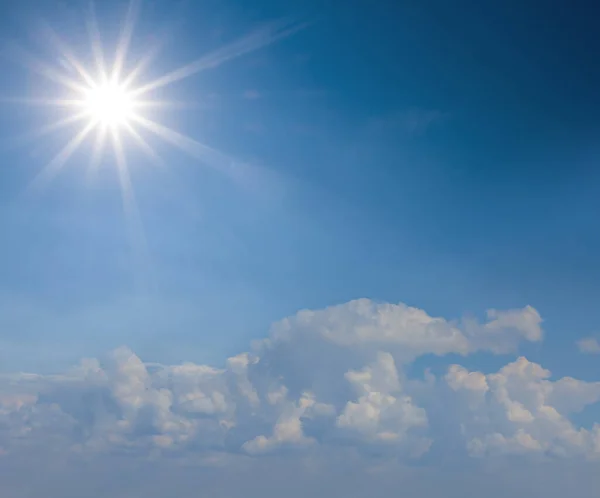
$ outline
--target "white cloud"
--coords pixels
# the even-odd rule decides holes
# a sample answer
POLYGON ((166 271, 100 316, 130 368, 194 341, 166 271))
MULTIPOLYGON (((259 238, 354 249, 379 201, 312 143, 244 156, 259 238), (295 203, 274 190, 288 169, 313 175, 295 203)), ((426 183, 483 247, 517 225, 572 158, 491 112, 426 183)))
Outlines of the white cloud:
POLYGON ((522 309, 503 311, 489 310, 487 314, 488 322, 481 324, 475 320, 454 322, 438 317, 432 317, 423 310, 402 304, 377 303, 367 299, 360 299, 340 305, 328 307, 322 310, 304 310, 273 325, 270 338, 263 342, 263 347, 276 348, 282 344, 312 341, 326 342, 344 348, 392 349, 396 358, 403 362, 409 362, 424 354, 445 355, 451 353, 466 354, 480 350, 502 353, 514 351, 521 340, 536 342, 542 340, 541 318, 535 309, 528 305, 522 309))
POLYGON ((274 425, 272 436, 260 435, 250 441, 243 444, 242 449, 251 454, 259 454, 268 452, 283 446, 288 447, 304 447, 312 445, 316 443, 315 439, 305 436, 302 425, 302 417, 306 415, 316 404, 313 396, 309 393, 304 393, 301 398, 297 403, 291 402, 286 405, 274 425))
MULTIPOLYGON (((393 357, 388 353, 379 353, 375 362, 359 371, 349 371, 346 375, 347 380, 352 384, 358 394, 358 399, 354 401, 348 401, 342 412, 337 418, 336 425, 362 440, 371 443, 397 443, 406 444, 409 431, 414 428, 425 428, 428 424, 427 415, 424 409, 415 405, 411 397, 403 393, 393 357)), ((417 449, 415 456, 420 456, 428 449, 430 441, 424 437, 411 442, 417 449)))
POLYGON ((576 342, 578 348, 580 352, 587 354, 600 354, 600 343, 597 339, 592 337, 587 337, 589 338, 584 338, 576 342))
POLYGON ((462 422, 462 430, 465 435, 469 452, 475 456, 494 454, 527 453, 542 453, 553 456, 582 456, 592 458, 600 456, 594 443, 598 428, 590 430, 578 427, 568 418, 569 414, 583 410, 586 406, 600 401, 600 382, 586 382, 566 377, 555 381, 549 380, 550 372, 539 365, 521 357, 502 368, 496 373, 485 375, 480 372, 468 372, 460 366, 451 367, 445 379, 449 387, 456 392, 467 392, 475 402, 468 403, 469 413, 462 422))
POLYGON ((9 456, 35 448, 38 452, 51 447, 66 454, 91 455, 161 455, 187 459, 253 458, 280 452, 317 455, 377 453, 391 459, 416 458, 429 454, 434 444, 437 456, 459 439, 464 450, 474 456, 520 453, 593 458, 600 454, 600 428, 577 426, 569 416, 600 400, 600 383, 569 378, 551 380, 548 370, 522 357, 489 375, 453 364, 441 380, 427 373, 425 381, 408 378, 408 364, 422 355, 470 354, 480 351, 496 353, 516 350, 520 341, 542 340, 541 316, 532 308, 489 312, 483 325, 473 320, 449 321, 405 305, 377 303, 364 299, 316 311, 306 310, 273 325, 270 335, 246 352, 227 359, 223 368, 195 364, 163 365, 146 363, 128 348, 119 348, 102 361, 89 358, 62 374, 49 376, 26 374, 3 375, 0 384, 0 449, 9 456))

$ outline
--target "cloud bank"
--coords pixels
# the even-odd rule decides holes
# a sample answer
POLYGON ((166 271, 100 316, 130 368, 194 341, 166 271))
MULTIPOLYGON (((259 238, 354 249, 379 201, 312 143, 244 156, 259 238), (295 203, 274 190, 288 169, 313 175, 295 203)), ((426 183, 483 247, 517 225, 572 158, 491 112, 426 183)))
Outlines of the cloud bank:
POLYGON ((6 462, 50 453, 76 459, 138 459, 203 465, 277 458, 337 461, 350 456, 375 462, 441 462, 449 458, 471 461, 507 456, 548 461, 575 461, 596 465, 600 458, 600 424, 578 426, 572 417, 600 400, 600 382, 587 382, 568 377, 553 380, 548 369, 516 354, 520 343, 543 340, 542 319, 534 308, 488 311, 485 322, 469 319, 449 321, 403 304, 388 304, 362 299, 320 310, 304 310, 273 325, 267 337, 252 344, 248 351, 227 359, 223 368, 187 363, 172 365, 146 363, 125 346, 100 359, 86 359, 59 375, 4 374, 0 380, 0 470, 6 462), (478 353, 515 355, 513 360, 495 372, 471 371, 455 359, 478 353), (449 356, 453 360, 442 375, 435 376, 427 370, 415 377, 408 374, 416 359, 449 356))

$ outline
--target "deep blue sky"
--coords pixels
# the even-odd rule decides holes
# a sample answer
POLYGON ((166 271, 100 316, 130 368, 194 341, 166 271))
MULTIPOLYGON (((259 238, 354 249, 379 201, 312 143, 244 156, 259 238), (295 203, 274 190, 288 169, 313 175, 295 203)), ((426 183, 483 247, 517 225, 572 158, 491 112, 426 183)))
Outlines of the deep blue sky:
MULTIPOLYGON (((205 167, 176 149, 153 142, 167 163, 166 172, 154 168, 137 152, 131 151, 132 174, 151 255, 157 291, 151 294, 136 281, 131 252, 110 157, 94 181, 86 183, 85 170, 90 148, 87 143, 43 193, 27 194, 27 185, 74 129, 22 144, 13 139, 53 120, 51 110, 4 103, 0 115, 0 135, 3 144, 0 175, 0 357, 3 368, 46 369, 126 343, 152 361, 221 361, 224 356, 244 349, 251 338, 262 337, 271 322, 303 308, 318 308, 360 297, 407 303, 449 318, 532 304, 544 318, 547 340, 528 354, 556 372, 589 377, 597 360, 579 357, 573 342, 596 331, 600 270, 598 139, 600 73, 596 17, 585 3, 516 1, 342 2, 224 2, 146 2, 131 53, 142 54, 150 38, 164 35, 167 42, 147 77, 173 69, 251 31, 261 22, 284 17, 313 23, 291 37, 165 88, 162 97, 203 102, 200 107, 155 114, 161 121, 254 167, 234 180, 205 167)), ((2 42, 15 42, 55 62, 36 38, 36 15, 47 20, 84 57, 89 57, 82 22, 85 2, 32 2, 1 4, 2 42)), ((59 90, 29 70, 9 60, 3 64, 0 92, 5 97, 30 97, 59 90)), ((110 43, 123 10, 122 2, 105 1, 98 9, 101 32, 110 43)))

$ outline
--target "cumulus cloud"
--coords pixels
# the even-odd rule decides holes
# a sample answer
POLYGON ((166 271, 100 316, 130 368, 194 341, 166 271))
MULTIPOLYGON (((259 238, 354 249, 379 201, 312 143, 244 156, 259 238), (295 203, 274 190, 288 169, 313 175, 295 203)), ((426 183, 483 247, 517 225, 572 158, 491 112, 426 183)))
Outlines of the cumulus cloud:
POLYGON ((449 321, 443 318, 430 316, 423 310, 402 304, 377 303, 367 299, 360 299, 318 311, 304 310, 273 325, 270 338, 264 341, 265 346, 274 348, 283 343, 297 343, 301 341, 322 341, 344 348, 392 349, 403 363, 409 362, 424 354, 446 355, 450 353, 467 354, 481 350, 499 353, 514 351, 521 340, 536 342, 542 340, 541 317, 531 305, 522 309, 503 311, 491 310, 487 311, 487 321, 482 324, 475 320, 449 321))
MULTIPOLYGON (((266 453, 279 448, 303 447, 312 445, 316 443, 315 439, 304 434, 302 418, 312 417, 322 415, 329 415, 335 410, 331 406, 316 402, 314 396, 309 393, 304 393, 298 402, 286 402, 278 418, 273 427, 272 435, 268 436, 260 435, 242 445, 242 449, 251 454, 257 454, 266 453)), ((273 401, 272 396, 268 400, 273 401)))
POLYGON ((424 381, 409 377, 410 364, 422 355, 470 355, 478 352, 501 353, 516 351, 521 341, 537 342, 543 339, 542 319, 534 308, 488 312, 484 323, 471 319, 447 320, 403 304, 386 304, 363 299, 320 310, 305 310, 274 324, 266 338, 255 342, 249 350, 226 360, 222 369, 190 363, 167 365, 148 363, 124 346, 102 359, 87 359, 60 375, 12 374, 0 378, 0 447, 4 455, 46 448, 78 455, 160 455, 186 459, 265 458, 279 452, 316 455, 354 452, 365 455, 377 454, 392 459, 417 459, 433 453, 440 455, 458 436, 466 456, 521 454, 594 459, 600 454, 600 426, 578 427, 571 416, 600 400, 600 383, 568 378, 553 380, 548 370, 521 357, 493 373, 472 371, 458 364, 450 365, 442 378, 427 374, 424 381))
POLYGON ((539 365, 521 357, 501 368, 498 372, 486 375, 480 372, 470 372, 457 365, 450 367, 445 379, 450 389, 458 393, 465 393, 468 398, 468 416, 463 420, 462 430, 466 438, 468 451, 475 457, 489 454, 536 453, 562 457, 572 456, 599 457, 597 442, 600 431, 600 425, 596 424, 590 430, 578 427, 567 417, 572 413, 581 411, 587 406, 600 401, 600 382, 586 382, 567 377, 555 381, 549 380, 551 373, 539 365))
POLYGON ((600 343, 595 337, 591 337, 581 339, 576 343, 579 351, 585 354, 600 354, 600 343))
POLYGON ((350 434, 365 442, 370 443, 410 444, 413 454, 418 457, 429 448, 430 440, 426 438, 421 438, 408 442, 407 435, 414 428, 425 428, 428 424, 427 415, 424 409, 415 405, 411 397, 403 393, 393 357, 388 353, 379 353, 375 362, 359 371, 350 371, 346 373, 345 377, 353 386, 358 395, 356 401, 348 401, 345 407, 336 420, 337 427, 344 429, 350 434))

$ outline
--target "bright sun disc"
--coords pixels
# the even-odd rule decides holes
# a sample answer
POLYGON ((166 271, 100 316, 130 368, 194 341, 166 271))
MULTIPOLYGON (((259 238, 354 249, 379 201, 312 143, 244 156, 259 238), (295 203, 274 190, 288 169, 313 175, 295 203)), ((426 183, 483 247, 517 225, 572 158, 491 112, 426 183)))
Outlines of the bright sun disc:
POLYGON ((84 106, 91 119, 100 124, 111 127, 116 127, 127 123, 133 115, 134 100, 123 87, 116 83, 108 82, 104 84, 90 89, 85 96, 84 106))

